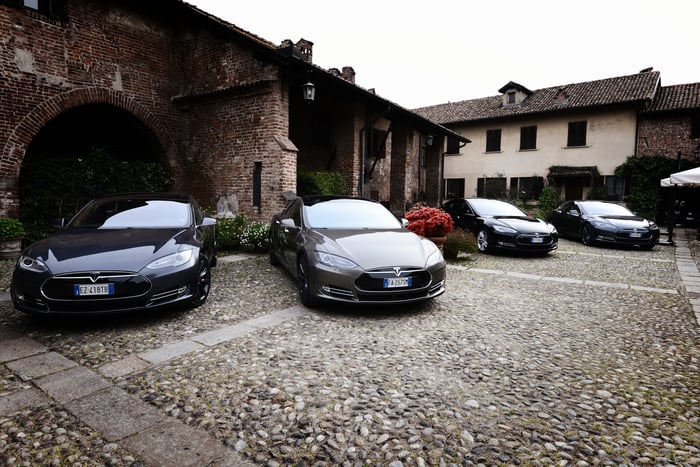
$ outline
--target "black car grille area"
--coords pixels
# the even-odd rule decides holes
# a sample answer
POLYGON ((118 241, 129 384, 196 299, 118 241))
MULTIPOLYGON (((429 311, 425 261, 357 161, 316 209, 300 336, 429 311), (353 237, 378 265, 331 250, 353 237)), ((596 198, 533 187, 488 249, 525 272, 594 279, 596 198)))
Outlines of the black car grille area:
POLYGON ((356 288, 360 291, 367 292, 383 292, 389 294, 399 294, 403 291, 410 291, 427 287, 431 281, 431 276, 428 271, 421 269, 401 269, 398 274, 392 269, 387 270, 382 270, 365 272, 356 279, 355 284, 356 288), (391 289, 384 288, 384 278, 410 277, 412 283, 410 287, 391 289))
POLYGON ((76 273, 54 276, 47 280, 42 287, 42 293, 50 301, 70 301, 74 303, 78 301, 109 301, 117 299, 121 300, 133 298, 137 299, 148 293, 151 287, 150 281, 142 275, 126 272, 102 272, 96 273, 76 273), (76 286, 83 285, 99 285, 101 284, 114 284, 114 293, 107 295, 97 295, 77 296, 74 291, 76 286))
POLYGON ((547 247, 552 245, 553 240, 552 236, 548 235, 541 235, 521 234, 516 237, 516 241, 518 245, 522 246, 535 248, 540 247, 547 247), (541 238, 542 240, 536 243, 532 238, 541 238))

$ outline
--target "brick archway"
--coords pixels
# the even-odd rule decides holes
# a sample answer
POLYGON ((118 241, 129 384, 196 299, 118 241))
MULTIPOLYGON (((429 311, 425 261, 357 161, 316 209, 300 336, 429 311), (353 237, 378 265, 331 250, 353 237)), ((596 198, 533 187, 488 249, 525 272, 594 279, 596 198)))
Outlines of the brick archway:
POLYGON ((140 105, 134 100, 119 92, 103 88, 90 87, 71 90, 55 96, 45 101, 26 115, 12 132, 0 156, 0 177, 12 180, 18 178, 21 163, 32 140, 47 123, 66 111, 83 105, 94 104, 110 104, 131 114, 150 129, 164 148, 166 159, 173 173, 177 172, 179 158, 177 148, 158 119, 147 109, 140 105))

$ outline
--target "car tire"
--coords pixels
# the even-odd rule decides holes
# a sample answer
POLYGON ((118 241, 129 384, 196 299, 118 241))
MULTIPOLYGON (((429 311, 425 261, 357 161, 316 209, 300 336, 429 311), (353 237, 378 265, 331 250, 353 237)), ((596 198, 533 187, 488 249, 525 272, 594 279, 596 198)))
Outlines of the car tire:
POLYGON ((297 263, 297 286, 300 299, 302 304, 307 307, 312 307, 316 305, 317 301, 311 291, 312 274, 310 268, 307 257, 303 255, 299 259, 297 263))
POLYGON ((490 242, 490 234, 486 229, 482 229, 478 232, 476 242, 477 240, 477 246, 478 250, 482 253, 489 253, 492 249, 490 242))
POLYGON ((275 266, 279 266, 281 263, 279 259, 274 251, 274 247, 272 241, 270 241, 269 244, 269 261, 270 265, 275 266))
POLYGON ((192 308, 199 307, 205 303, 209 294, 211 286, 211 269, 207 259, 201 258, 199 262, 199 265, 197 281, 190 304, 192 308))
POLYGON ((581 240, 584 245, 591 246, 595 244, 594 239, 593 241, 594 236, 591 225, 587 224, 582 227, 581 234, 581 240))

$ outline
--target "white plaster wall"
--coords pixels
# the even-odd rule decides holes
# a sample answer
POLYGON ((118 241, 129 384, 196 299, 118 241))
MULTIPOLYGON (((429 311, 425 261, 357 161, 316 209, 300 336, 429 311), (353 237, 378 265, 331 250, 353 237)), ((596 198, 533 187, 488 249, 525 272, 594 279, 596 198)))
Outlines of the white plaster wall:
POLYGON ((467 197, 476 195, 478 178, 487 177, 505 176, 509 187, 511 177, 548 176, 550 166, 597 166, 600 175, 614 175, 615 168, 625 162, 628 157, 634 155, 636 129, 636 114, 632 111, 616 111, 618 112, 569 114, 565 116, 536 119, 507 121, 495 123, 450 127, 455 131, 470 139, 472 142, 463 147, 459 156, 445 156, 445 179, 465 178, 465 193, 467 197), (568 122, 587 120, 586 147, 567 148, 568 122), (520 151, 520 127, 537 125, 537 150, 520 151), (501 151, 496 153, 486 153, 486 130, 501 128, 501 151))

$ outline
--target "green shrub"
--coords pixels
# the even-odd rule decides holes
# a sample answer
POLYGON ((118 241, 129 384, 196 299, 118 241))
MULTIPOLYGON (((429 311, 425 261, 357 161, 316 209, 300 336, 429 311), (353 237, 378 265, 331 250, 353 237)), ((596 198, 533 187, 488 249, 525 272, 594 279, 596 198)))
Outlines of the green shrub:
POLYGON ((11 218, 0 218, 0 240, 6 240, 19 238, 23 238, 26 236, 26 232, 22 223, 22 222, 17 219, 11 218))
POLYGON ((331 171, 327 172, 299 172, 297 176, 297 194, 301 196, 304 195, 342 195, 347 193, 345 181, 340 173, 331 171))
POLYGON ((470 231, 456 227, 454 230, 447 234, 445 242, 443 246, 443 254, 446 259, 456 259, 459 253, 475 253, 477 250, 477 245, 475 237, 470 231))
POLYGON ((269 248, 269 224, 257 223, 251 223, 246 225, 240 236, 240 245, 243 250, 249 252, 256 252, 258 253, 267 252, 269 248))
POLYGON ((217 219, 217 225, 216 229, 217 233, 217 244, 220 249, 235 249, 239 247, 241 243, 240 239, 241 235, 248 224, 247 219, 244 214, 240 213, 230 218, 223 218, 217 219))
POLYGON ((558 199, 556 191, 552 186, 547 186, 542 189, 539 200, 540 218, 546 219, 549 215, 551 211, 555 209, 558 205, 558 199))

